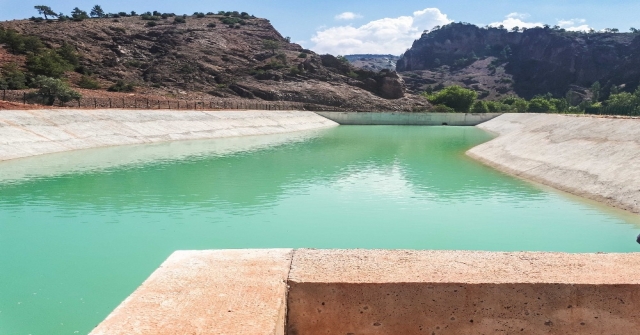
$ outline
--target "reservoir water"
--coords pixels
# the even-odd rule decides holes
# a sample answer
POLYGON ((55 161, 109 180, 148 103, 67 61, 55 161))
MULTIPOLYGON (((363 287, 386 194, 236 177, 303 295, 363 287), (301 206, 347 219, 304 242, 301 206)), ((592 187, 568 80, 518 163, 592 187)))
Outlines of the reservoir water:
POLYGON ((640 233, 640 216, 628 214, 505 175, 465 157, 464 151, 492 138, 490 134, 472 127, 343 126, 326 130, 275 136, 249 137, 86 150, 0 163, 0 335, 86 334, 152 273, 175 249, 268 248, 288 247, 328 248, 449 249, 511 251, 618 252, 640 252, 634 238, 640 233))

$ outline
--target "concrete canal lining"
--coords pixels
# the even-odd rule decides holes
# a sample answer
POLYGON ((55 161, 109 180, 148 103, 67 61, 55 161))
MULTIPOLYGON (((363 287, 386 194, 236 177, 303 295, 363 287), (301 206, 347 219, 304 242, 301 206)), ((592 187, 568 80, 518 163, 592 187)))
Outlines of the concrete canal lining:
POLYGON ((181 251, 171 256, 152 276, 93 331, 91 335, 168 334, 428 334, 640 334, 640 254, 575 254, 524 252, 510 253, 451 251, 365 250, 280 250, 181 251), (286 300, 286 326, 283 320, 286 300))
POLYGON ((448 125, 449 126, 474 126, 492 119, 502 114, 499 113, 483 113, 479 114, 471 113, 429 113, 407 112, 316 112, 317 114, 343 125, 411 125, 434 126, 448 125))
POLYGON ((121 145, 152 143, 181 140, 189 140, 241 136, 275 134, 337 126, 338 124, 312 112, 298 111, 172 111, 150 110, 91 110, 58 109, 54 110, 0 110, 0 161, 52 153, 82 149, 121 145))
POLYGON ((497 138, 473 148, 467 152, 469 156, 495 168, 514 175, 539 182, 576 195, 588 198, 640 214, 640 119, 628 118, 578 116, 549 114, 505 114, 478 126, 479 128, 499 134, 497 138))

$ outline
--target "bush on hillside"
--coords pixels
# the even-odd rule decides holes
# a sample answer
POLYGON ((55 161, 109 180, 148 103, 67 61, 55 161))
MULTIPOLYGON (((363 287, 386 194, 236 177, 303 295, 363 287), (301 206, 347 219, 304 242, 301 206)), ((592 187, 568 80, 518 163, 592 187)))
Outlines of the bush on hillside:
POLYGON ((473 105, 471 109, 471 112, 474 113, 489 113, 490 111, 488 106, 486 102, 482 101, 476 101, 473 105))
POLYGON ((15 90, 22 89, 26 88, 26 77, 24 72, 20 70, 19 66, 15 63, 8 63, 3 66, 0 70, 0 89, 6 89, 15 90))
POLYGON ((34 95, 43 99, 44 103, 49 105, 53 105, 56 99, 63 103, 73 100, 78 100, 82 97, 80 93, 69 88, 69 87, 63 80, 42 76, 37 76, 34 81, 34 86, 38 88, 38 91, 34 95))
POLYGON ((91 77, 86 75, 83 75, 80 80, 79 80, 77 85, 81 88, 94 90, 99 89, 101 87, 98 81, 91 77))
POLYGON ((468 112, 477 97, 477 93, 473 90, 465 89, 459 86, 456 85, 447 87, 440 91, 428 97, 429 102, 435 105, 444 105, 453 109, 457 112, 468 112))
POLYGON ((27 56, 26 65, 27 70, 32 74, 38 76, 38 75, 55 78, 61 77, 66 71, 71 71, 75 67, 71 64, 56 51, 51 49, 37 54, 27 56))
POLYGON ((115 92, 133 92, 135 89, 135 85, 131 83, 127 83, 121 80, 119 80, 113 85, 108 88, 108 91, 115 92))

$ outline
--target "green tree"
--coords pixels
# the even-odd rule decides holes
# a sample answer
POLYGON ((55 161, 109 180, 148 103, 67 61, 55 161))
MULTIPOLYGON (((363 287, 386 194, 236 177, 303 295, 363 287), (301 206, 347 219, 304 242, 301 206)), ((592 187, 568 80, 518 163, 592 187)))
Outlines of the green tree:
POLYGON ((590 88, 591 94, 592 92, 592 97, 591 101, 594 103, 598 102, 600 99, 601 90, 602 88, 600 83, 598 82, 600 81, 595 81, 590 88))
POLYGON ((476 101, 473 105, 471 109, 471 112, 474 113, 489 113, 490 111, 488 106, 486 102, 482 101, 476 101))
POLYGON ((72 13, 72 18, 76 21, 81 21, 85 19, 88 19, 89 17, 86 11, 81 10, 77 7, 76 7, 72 10, 71 15, 72 13))
POLYGON ((527 111, 533 113, 544 113, 548 112, 555 111, 555 107, 549 100, 542 98, 534 98, 529 101, 529 105, 527 111))
POLYGON ((465 89, 457 85, 447 87, 440 91, 428 97, 428 100, 435 105, 444 105, 453 109, 457 112, 468 112, 477 97, 477 93, 473 90, 465 89))
POLYGON ((263 43, 263 49, 267 50, 271 50, 272 54, 275 54, 276 50, 280 49, 280 45, 277 41, 273 40, 263 40, 262 45, 263 43))
POLYGON ((48 16, 57 17, 58 15, 57 13, 52 10, 49 6, 39 5, 33 7, 38 11, 38 12, 40 15, 44 15, 45 19, 47 19, 48 21, 48 16))
POLYGON ((0 70, 0 89, 8 89, 13 90, 24 89, 26 86, 26 78, 25 74, 19 67, 16 63, 12 62, 4 65, 0 70))
POLYGON ((90 13, 91 17, 94 17, 101 18, 105 17, 105 13, 101 7, 100 5, 96 5, 91 9, 90 13))
POLYGON ((39 88, 36 95, 44 99, 46 104, 53 105, 56 99, 63 103, 73 100, 78 100, 82 97, 80 93, 69 88, 69 87, 63 80, 42 76, 37 76, 34 81, 35 86, 39 88))
POLYGON ((54 50, 47 50, 38 54, 36 54, 27 56, 26 66, 29 72, 35 75, 40 75, 54 78, 58 78, 62 76, 64 72, 73 70, 73 66, 70 64, 54 50))

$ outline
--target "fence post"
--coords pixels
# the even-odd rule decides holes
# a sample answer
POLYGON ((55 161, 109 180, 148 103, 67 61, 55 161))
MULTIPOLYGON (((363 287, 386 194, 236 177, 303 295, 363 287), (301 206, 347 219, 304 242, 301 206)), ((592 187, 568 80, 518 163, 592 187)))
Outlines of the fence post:
POLYGON ((6 89, 4 89, 3 92, 3 100, 6 100, 6 89))
POLYGON ((26 104, 26 92, 23 92, 23 104, 26 104))
POLYGON ((147 105, 147 109, 149 109, 149 100, 147 97, 146 101, 147 105))
POLYGON ((112 102, 110 97, 109 100, 109 108, 112 108, 112 102))

